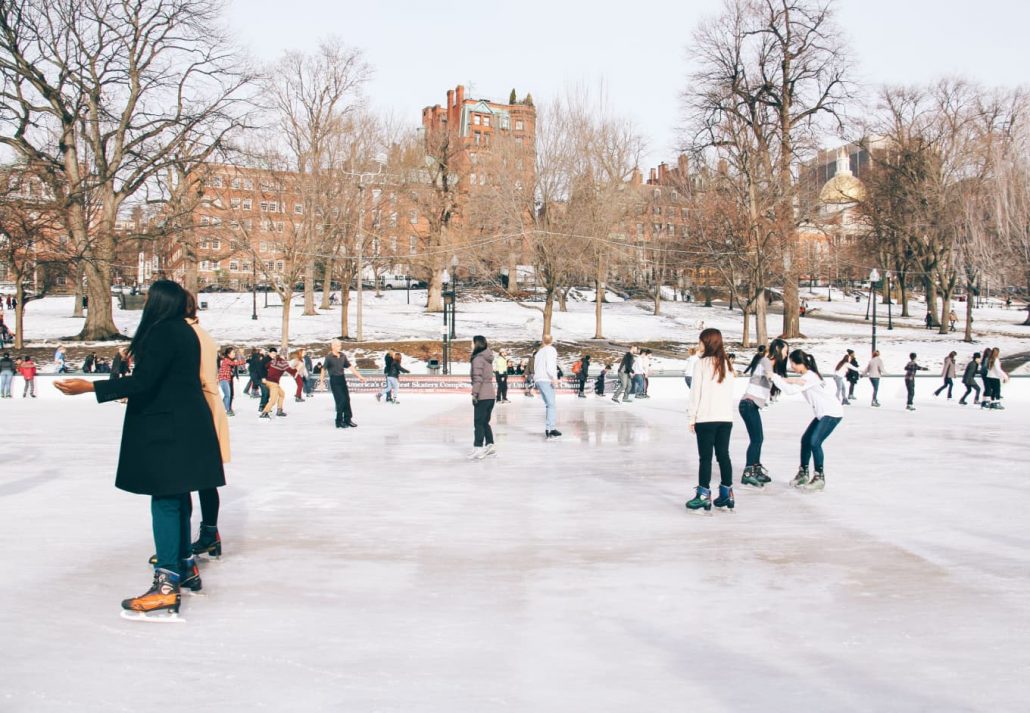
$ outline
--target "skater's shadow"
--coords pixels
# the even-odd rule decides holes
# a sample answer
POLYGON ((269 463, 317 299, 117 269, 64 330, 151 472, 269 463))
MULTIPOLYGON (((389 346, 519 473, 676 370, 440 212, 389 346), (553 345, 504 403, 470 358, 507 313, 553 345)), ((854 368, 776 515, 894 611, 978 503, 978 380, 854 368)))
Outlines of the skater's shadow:
POLYGON ((48 482, 57 479, 59 475, 58 471, 51 469, 37 475, 22 478, 0 485, 0 497, 5 497, 22 493, 48 482))

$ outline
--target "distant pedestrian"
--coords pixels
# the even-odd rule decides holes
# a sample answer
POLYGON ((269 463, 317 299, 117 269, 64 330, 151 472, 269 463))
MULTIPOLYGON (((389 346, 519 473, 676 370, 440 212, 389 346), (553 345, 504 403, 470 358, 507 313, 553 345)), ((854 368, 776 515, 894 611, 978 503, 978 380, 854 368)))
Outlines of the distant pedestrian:
POLYGON ((15 362, 11 357, 9 352, 4 352, 0 360, 0 398, 12 398, 12 384, 16 371, 15 362))
POLYGON ((545 435, 546 439, 558 438, 562 435, 557 429, 556 391, 559 385, 557 352, 553 344, 553 337, 549 334, 545 334, 542 341, 542 345, 538 350, 534 359, 533 371, 535 383, 535 387, 540 393, 545 405, 545 435))
POLYGON ((509 368, 509 363, 506 350, 500 349, 497 354, 492 365, 492 368, 496 385, 496 403, 508 403, 507 395, 509 368))
POLYGON ((1007 382, 1009 378, 1007 373, 1003 369, 1001 365, 1000 352, 998 347, 991 349, 989 357, 984 360, 988 362, 987 381, 988 387, 990 390, 989 403, 987 393, 981 403, 981 407, 1001 410, 1005 408, 1001 403, 1001 386, 1002 382, 1007 382), (983 402, 988 402, 986 406, 983 402))
POLYGON ((878 399, 878 392, 880 380, 885 373, 884 366, 879 350, 874 350, 871 358, 862 372, 862 376, 868 376, 873 388, 873 392, 871 406, 876 407, 880 406, 878 399))
POLYGON ((595 379, 594 390, 596 396, 603 397, 605 393, 607 376, 611 366, 606 362, 602 362, 602 366, 601 370, 595 379))
POLYGON ((473 349, 470 361, 471 394, 473 407, 474 433, 474 446, 469 459, 479 460, 496 453, 493 433, 490 423, 491 416, 496 398, 495 380, 493 376, 494 364, 494 356, 484 336, 477 335, 473 337, 473 349))
POLYGON ((980 368, 980 352, 975 352, 970 361, 965 368, 962 379, 962 384, 966 387, 966 391, 959 400, 959 405, 966 405, 968 396, 971 391, 975 391, 974 404, 980 403, 981 389, 975 380, 980 368))
POLYGON ((35 379, 37 372, 37 368, 31 356, 27 355, 22 358, 18 368, 24 381, 23 398, 30 394, 32 398, 36 398, 35 379))
POLYGON ((943 384, 934 393, 934 397, 938 396, 945 390, 947 390, 947 399, 951 400, 953 396, 953 386, 956 375, 956 362, 957 352, 953 351, 945 358, 943 363, 941 375, 943 379, 943 384))
POLYGON ((243 359, 237 358, 236 350, 232 347, 226 347, 222 352, 218 368, 218 380, 224 408, 227 416, 235 416, 232 406, 233 396, 232 383, 234 370, 245 363, 243 359))
POLYGON ((909 353, 910 360, 905 367, 905 375, 904 379, 907 392, 907 404, 906 409, 910 411, 914 411, 915 382, 916 372, 928 370, 928 368, 921 366, 916 363, 917 353, 909 353))
POLYGON ((586 398, 585 389, 588 377, 591 360, 590 354, 583 354, 578 362, 573 364, 573 372, 578 381, 578 398, 586 398))
POLYGON ((619 403, 619 395, 623 396, 622 403, 631 403, 633 400, 633 381, 637 347, 631 347, 623 356, 620 362, 617 372, 617 380, 615 391, 612 399, 614 403, 619 403))

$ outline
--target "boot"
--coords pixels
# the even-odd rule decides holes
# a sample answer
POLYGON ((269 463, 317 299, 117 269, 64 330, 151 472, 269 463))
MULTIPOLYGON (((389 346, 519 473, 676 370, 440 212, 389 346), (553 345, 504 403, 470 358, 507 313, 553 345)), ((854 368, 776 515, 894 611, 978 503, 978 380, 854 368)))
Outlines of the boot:
POLYGON ((189 558, 180 562, 180 591, 187 589, 194 593, 199 592, 202 588, 202 583, 195 557, 191 556, 189 558))
POLYGON ((276 412, 277 417, 284 417, 288 415, 281 409, 277 409, 277 414, 276 412))
POLYGON ((153 583, 150 589, 142 595, 122 601, 122 607, 126 610, 140 612, 151 612, 165 610, 178 615, 181 600, 180 593, 180 577, 177 573, 164 569, 157 569, 154 573, 153 583))
POLYGON ((771 482, 771 478, 768 474, 768 470, 760 463, 753 465, 755 478, 763 484, 763 485, 771 482))
POLYGON ((222 549, 219 532, 217 526, 211 526, 201 523, 198 539, 191 546, 191 550, 194 555, 206 554, 211 557, 220 557, 222 549))
POLYGON ((695 497, 688 501, 684 506, 689 510, 694 511, 705 510, 706 512, 710 511, 712 506, 710 489, 698 486, 695 497))
POLYGON ((731 487, 720 485, 719 492, 719 497, 714 500, 713 503, 717 508, 727 508, 728 511, 732 511, 735 505, 734 495, 731 487))
POLYGON ((755 472, 755 466, 747 466, 744 470, 741 479, 741 484, 749 487, 760 488, 764 487, 764 483, 760 481, 755 472))
POLYGON ((807 466, 801 466, 796 475, 790 483, 792 487, 803 487, 809 483, 809 471, 807 466))
POLYGON ((812 491, 822 491, 825 487, 825 477, 822 469, 817 469, 813 477, 804 487, 805 490, 812 491))

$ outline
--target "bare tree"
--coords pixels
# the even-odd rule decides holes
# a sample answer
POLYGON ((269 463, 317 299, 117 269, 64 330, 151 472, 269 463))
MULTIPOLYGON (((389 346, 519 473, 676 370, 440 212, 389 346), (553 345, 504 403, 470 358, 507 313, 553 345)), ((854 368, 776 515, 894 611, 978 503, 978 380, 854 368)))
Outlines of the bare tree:
POLYGON ((721 15, 699 26, 694 38, 699 69, 691 76, 691 87, 685 94, 695 122, 703 126, 723 125, 727 119, 748 130, 756 161, 776 189, 772 204, 775 234, 782 246, 784 284, 783 337, 799 337, 799 316, 797 230, 804 217, 798 210, 797 163, 828 121, 840 126, 844 101, 849 97, 847 53, 834 20, 833 1, 815 0, 726 0, 721 15))
POLYGON ((218 144, 239 125, 240 103, 250 78, 239 67, 233 50, 219 29, 221 5, 205 0, 140 0, 131 3, 102 0, 37 0, 0 3, 0 71, 4 85, 0 97, 0 141, 29 163, 39 166, 63 213, 64 222, 83 255, 90 309, 79 339, 99 340, 120 336, 112 318, 110 287, 116 239, 115 223, 124 202, 166 170, 186 135, 197 145, 218 144), (99 207, 97 220, 88 220, 86 196, 94 195, 99 207))

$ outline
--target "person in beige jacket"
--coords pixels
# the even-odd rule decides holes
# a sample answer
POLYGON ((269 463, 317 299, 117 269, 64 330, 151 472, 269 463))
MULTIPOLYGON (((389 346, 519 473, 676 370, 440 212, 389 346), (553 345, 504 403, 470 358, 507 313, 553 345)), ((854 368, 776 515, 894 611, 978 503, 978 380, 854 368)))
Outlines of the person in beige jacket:
POLYGON ((735 503, 732 484, 732 468, 729 451, 735 401, 733 368, 724 348, 722 334, 718 329, 708 328, 701 332, 699 342, 700 359, 694 365, 688 405, 689 428, 696 435, 699 460, 698 486, 695 497, 686 503, 687 510, 695 511, 710 511, 713 504, 718 508, 734 509, 735 503), (712 501, 710 487, 713 451, 720 468, 720 481, 719 497, 712 501))
MULTIPOLYGON (((187 291, 187 308, 186 320, 196 332, 200 345, 200 379, 202 390, 212 416, 220 448, 223 465, 231 460, 229 424, 218 384, 218 345, 210 334, 198 324, 196 297, 187 291)), ((217 525, 220 502, 217 488, 199 491, 199 496, 202 518, 199 537, 192 545, 193 554, 206 554, 217 557, 221 555, 221 543, 217 525)))

